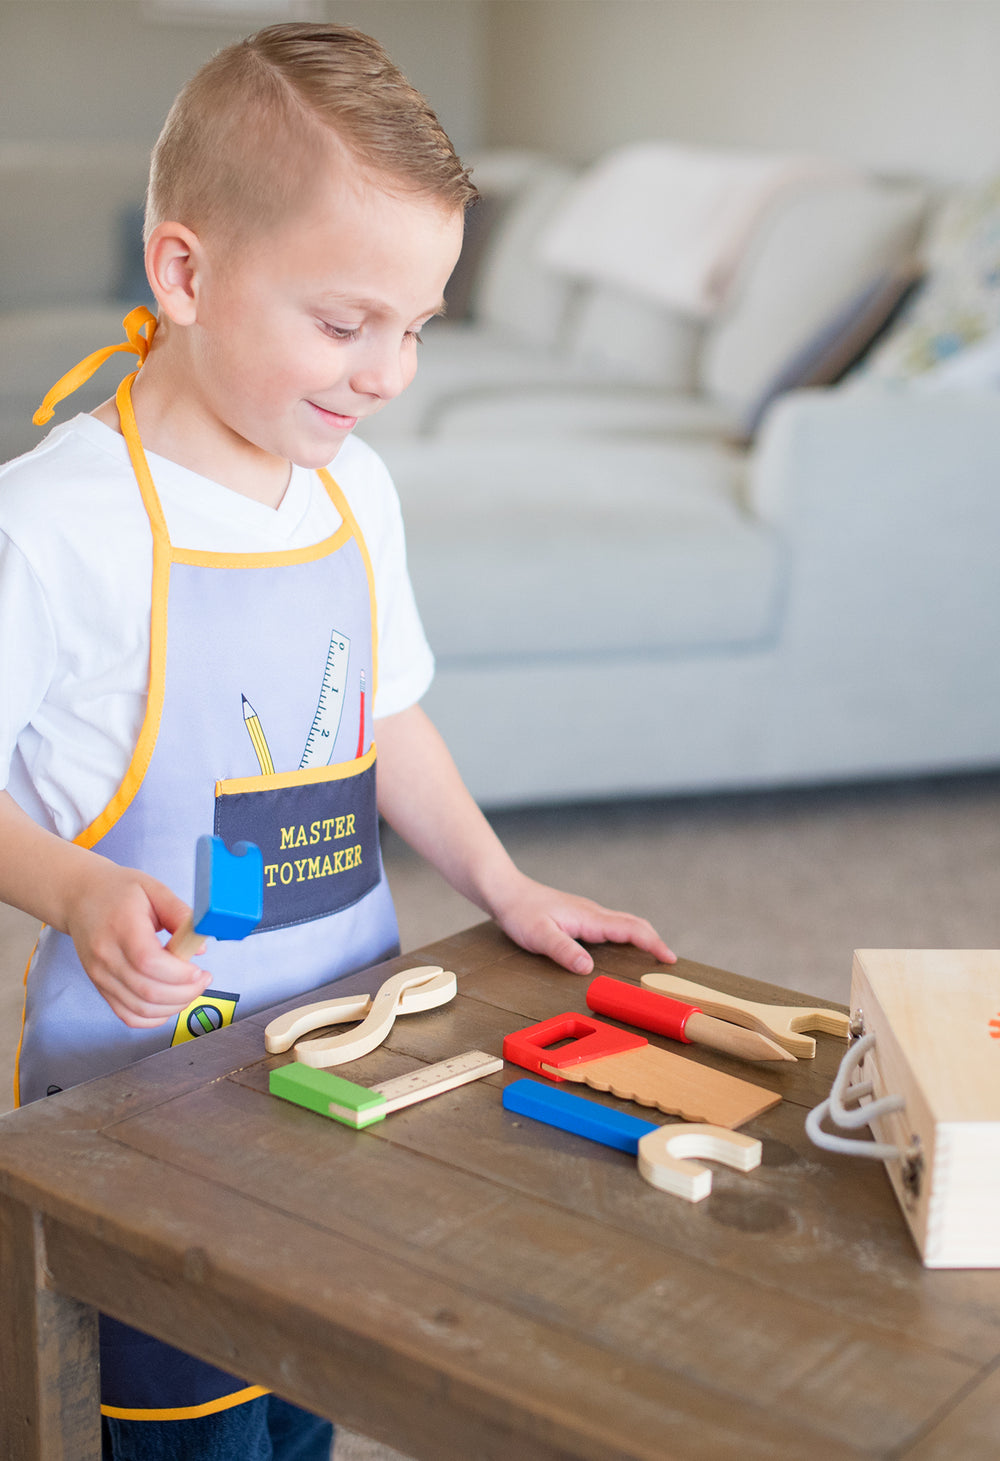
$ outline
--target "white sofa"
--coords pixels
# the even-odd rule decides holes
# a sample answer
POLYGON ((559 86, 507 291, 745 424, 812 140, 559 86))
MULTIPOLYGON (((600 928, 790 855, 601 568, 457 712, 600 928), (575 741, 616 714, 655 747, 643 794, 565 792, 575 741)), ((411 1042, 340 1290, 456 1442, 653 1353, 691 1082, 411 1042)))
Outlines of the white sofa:
MULTIPOLYGON (((1000 762, 1000 585, 993 560, 1000 533, 1000 409, 992 391, 920 391, 876 377, 845 386, 782 391, 835 373, 900 292, 925 213, 921 190, 863 182, 800 191, 770 217, 746 259, 730 309, 714 322, 696 324, 619 290, 557 275, 540 263, 535 242, 574 179, 550 160, 499 153, 476 170, 498 199, 467 255, 470 317, 430 327, 417 383, 374 424, 370 435, 394 471, 404 504, 413 578, 439 669, 426 705, 445 733, 473 791, 489 806, 570 798, 727 788, 995 766, 1000 762)), ((134 232, 146 160, 137 148, 0 148, 7 217, 0 263, 0 449, 5 458, 39 439, 29 415, 55 377, 86 352, 120 337, 120 316, 137 301, 134 232)), ((57 418, 103 399, 132 360, 119 356, 57 418)))
POLYGON ((808 391, 789 395, 772 410, 751 456, 711 444, 583 441, 397 442, 387 454, 402 491, 415 587, 439 666, 426 706, 446 735, 469 785, 487 805, 811 782, 995 766, 1000 760, 1000 595, 995 560, 1000 533, 1000 416, 995 395, 980 392, 924 399, 885 387, 864 392, 808 391))
POLYGON ((403 495, 414 581, 439 669, 426 706, 442 728, 474 793, 487 805, 941 772, 1000 764, 1000 583, 992 561, 1000 525, 1000 402, 991 390, 931 393, 876 376, 827 389, 801 387, 839 374, 898 302, 920 248, 927 201, 914 188, 863 182, 798 190, 773 212, 751 248, 727 312, 697 324, 620 291, 555 276, 538 261, 537 238, 572 180, 551 164, 521 176, 525 194, 479 254, 480 292, 471 319, 432 328, 412 391, 371 425, 403 495))

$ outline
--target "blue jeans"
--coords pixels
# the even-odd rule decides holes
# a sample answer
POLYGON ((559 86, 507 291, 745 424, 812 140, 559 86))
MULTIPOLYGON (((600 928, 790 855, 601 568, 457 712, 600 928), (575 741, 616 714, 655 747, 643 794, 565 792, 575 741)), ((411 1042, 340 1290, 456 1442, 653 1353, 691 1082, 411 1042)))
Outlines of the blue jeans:
POLYGON ((132 1421, 102 1418, 103 1461, 329 1461, 333 1440, 333 1425, 270 1394, 202 1418, 172 1421, 132 1421))

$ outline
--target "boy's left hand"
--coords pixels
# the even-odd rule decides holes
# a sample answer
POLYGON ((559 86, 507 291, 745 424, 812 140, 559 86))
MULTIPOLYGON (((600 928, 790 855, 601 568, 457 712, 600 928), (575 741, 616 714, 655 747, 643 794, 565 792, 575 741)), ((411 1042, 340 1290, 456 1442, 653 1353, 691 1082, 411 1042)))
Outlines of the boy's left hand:
POLYGON ((465 786, 443 740, 419 704, 377 721, 379 811, 394 829, 441 872, 453 888, 490 915, 509 936, 528 951, 544 955, 570 971, 586 976, 595 968, 591 955, 576 941, 631 943, 662 963, 676 963, 676 957, 646 920, 604 908, 588 899, 561 892, 531 879, 517 869, 465 786))
POLYGON ((590 943, 630 943, 646 952, 660 963, 675 963, 677 957, 662 940, 648 921, 626 913, 609 910, 586 898, 564 893, 533 880, 519 873, 512 888, 506 892, 503 901, 491 909, 494 918, 507 935, 528 951, 544 955, 571 972, 586 975, 594 970, 594 959, 575 939, 583 939, 590 943))

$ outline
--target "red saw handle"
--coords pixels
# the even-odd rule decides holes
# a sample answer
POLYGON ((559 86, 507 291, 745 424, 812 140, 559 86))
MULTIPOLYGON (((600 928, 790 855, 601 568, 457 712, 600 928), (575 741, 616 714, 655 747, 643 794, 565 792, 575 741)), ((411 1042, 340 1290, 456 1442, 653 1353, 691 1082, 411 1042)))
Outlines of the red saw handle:
POLYGON ((691 1043, 684 1031, 687 1021, 692 1014, 701 1012, 698 1008, 655 992, 604 976, 598 976, 591 982, 586 994, 587 1005, 596 1012, 686 1043, 691 1043))
POLYGON ((545 1067, 565 1067, 640 1048, 648 1044, 646 1038, 619 1030, 585 1015, 565 1013, 505 1036, 502 1047, 504 1059, 557 1081, 562 1079, 545 1067), (547 1048, 565 1040, 573 1042, 554 1049, 547 1048))

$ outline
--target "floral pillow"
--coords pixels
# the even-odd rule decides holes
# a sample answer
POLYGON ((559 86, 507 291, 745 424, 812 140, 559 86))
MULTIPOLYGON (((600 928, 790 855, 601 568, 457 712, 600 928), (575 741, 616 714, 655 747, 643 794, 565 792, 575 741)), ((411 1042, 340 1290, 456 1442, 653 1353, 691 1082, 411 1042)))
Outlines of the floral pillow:
POLYGON ((1000 328, 1000 176, 979 188, 958 193, 943 208, 931 226, 926 249, 927 275, 889 332, 868 355, 857 373, 885 379, 907 379, 921 374, 1000 328))

